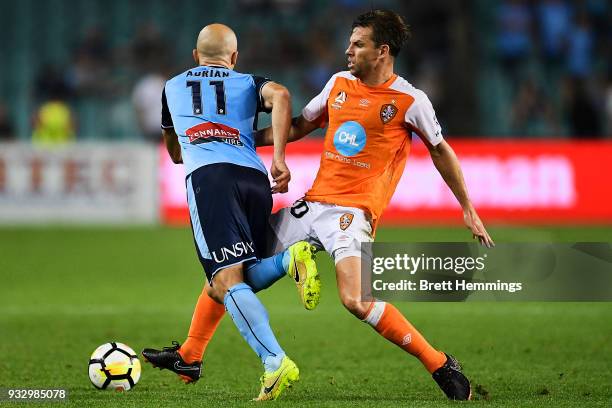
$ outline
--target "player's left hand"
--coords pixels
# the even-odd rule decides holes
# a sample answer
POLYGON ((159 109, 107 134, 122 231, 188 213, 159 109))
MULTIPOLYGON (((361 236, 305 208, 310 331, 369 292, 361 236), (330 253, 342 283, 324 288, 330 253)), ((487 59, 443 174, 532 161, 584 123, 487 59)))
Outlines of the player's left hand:
POLYGON ((475 209, 471 205, 469 209, 464 210, 463 214, 465 223, 467 227, 473 233, 473 238, 477 238, 480 243, 487 248, 491 248, 495 246, 494 242, 486 230, 475 209))
POLYGON ((272 194, 279 193, 284 193, 288 192, 288 185, 291 178, 291 174, 284 160, 274 159, 270 170, 273 180, 274 184, 272 187, 272 194))

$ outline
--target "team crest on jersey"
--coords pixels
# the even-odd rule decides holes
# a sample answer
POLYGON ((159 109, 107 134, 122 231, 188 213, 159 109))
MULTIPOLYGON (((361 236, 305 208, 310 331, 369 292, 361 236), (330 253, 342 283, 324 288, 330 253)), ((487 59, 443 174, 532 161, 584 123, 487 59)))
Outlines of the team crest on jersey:
POLYGON ((331 106, 336 109, 338 109, 342 108, 343 104, 346 102, 347 96, 345 91, 340 91, 337 95, 334 101, 331 106))
POLYGON ((190 144, 199 144, 217 141, 237 146, 243 146, 243 144, 240 140, 240 134, 239 130, 223 124, 212 122, 204 122, 186 130, 185 134, 189 139, 190 144))
POLYGON ((389 122, 394 118, 398 111, 398 108, 392 104, 386 104, 381 107, 380 113, 380 117, 383 123, 383 124, 387 124, 389 122))
POLYGON ((353 220, 354 216, 352 213, 345 213, 340 217, 339 221, 340 229, 344 231, 345 230, 350 226, 353 220))

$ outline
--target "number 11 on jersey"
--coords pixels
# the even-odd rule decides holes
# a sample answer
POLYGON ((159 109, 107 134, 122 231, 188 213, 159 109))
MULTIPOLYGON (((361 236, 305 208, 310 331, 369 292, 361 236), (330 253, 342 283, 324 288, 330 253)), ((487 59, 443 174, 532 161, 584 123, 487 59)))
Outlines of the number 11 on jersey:
MULTIPOLYGON (((192 91, 192 101, 193 111, 194 115, 201 115, 203 102, 202 103, 201 85, 201 81, 187 81, 186 84, 187 87, 191 87, 192 91)), ((220 115, 226 115, 226 109, 224 83, 223 81, 212 81, 208 84, 213 87, 214 85, 216 97, 216 113, 220 115)))

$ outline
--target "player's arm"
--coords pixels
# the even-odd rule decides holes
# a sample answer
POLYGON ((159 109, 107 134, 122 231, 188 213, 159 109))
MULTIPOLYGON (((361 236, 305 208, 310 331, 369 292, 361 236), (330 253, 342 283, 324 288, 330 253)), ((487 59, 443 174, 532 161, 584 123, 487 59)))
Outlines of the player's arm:
POLYGON ((183 163, 182 158, 181 149, 180 145, 178 141, 178 137, 173 128, 162 128, 162 135, 168 152, 171 159, 175 164, 179 164, 183 163))
POLYGON ((289 91, 282 85, 270 81, 265 83, 261 89, 261 97, 265 108, 271 111, 271 137, 274 148, 274 152, 272 166, 270 170, 274 183, 272 190, 273 193, 284 193, 288 191, 288 186, 291 176, 290 172, 285 162, 285 150, 291 125, 291 97, 289 91))
POLYGON ((420 94, 406 113, 405 121, 409 129, 418 135, 423 141, 427 147, 433 162, 436 168, 457 199, 463 210, 464 221, 467 227, 483 246, 492 247, 494 243, 485 228, 471 202, 458 159, 450 145, 443 139, 441 128, 436 118, 434 109, 425 94, 420 94))
MULTIPOLYGON (((322 91, 305 106, 301 115, 292 119, 288 137, 288 142, 296 141, 302 138, 318 128, 324 127, 327 122, 327 101, 331 89, 335 82, 335 75, 328 82, 322 91)), ((266 128, 257 132, 255 141, 257 146, 267 146, 273 144, 272 129, 266 128)))
POLYGON ((485 228, 470 200, 459 161, 451 146, 444 140, 435 145, 431 144, 427 139, 423 139, 428 148, 433 162, 436 168, 458 201, 463 211, 464 220, 467 227, 471 230, 474 237, 478 239, 481 244, 490 248, 495 245, 485 228))
POLYGON ((183 163, 180 145, 178 141, 178 137, 174 129, 174 125, 172 119, 167 103, 165 88, 162 93, 162 103, 161 120, 162 136, 169 155, 174 164, 179 164, 183 163))
MULTIPOLYGON (((291 125, 288 137, 287 142, 293 142, 299 140, 321 126, 318 123, 309 121, 301 115, 293 118, 291 121, 291 125)), ((273 136, 272 128, 268 127, 257 132, 256 137, 256 146, 268 146, 273 145, 273 136)))

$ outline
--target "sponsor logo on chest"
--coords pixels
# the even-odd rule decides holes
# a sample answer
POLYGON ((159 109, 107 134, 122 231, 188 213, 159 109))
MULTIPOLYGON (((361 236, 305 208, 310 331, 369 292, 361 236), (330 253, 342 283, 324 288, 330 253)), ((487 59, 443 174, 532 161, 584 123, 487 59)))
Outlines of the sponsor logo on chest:
POLYGON ((349 121, 344 123, 335 131, 333 142, 337 151, 344 156, 350 157, 355 155, 362 151, 365 146, 367 137, 365 129, 359 122, 353 121, 349 121))

